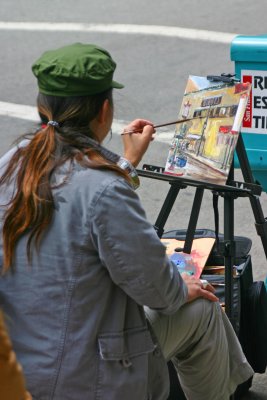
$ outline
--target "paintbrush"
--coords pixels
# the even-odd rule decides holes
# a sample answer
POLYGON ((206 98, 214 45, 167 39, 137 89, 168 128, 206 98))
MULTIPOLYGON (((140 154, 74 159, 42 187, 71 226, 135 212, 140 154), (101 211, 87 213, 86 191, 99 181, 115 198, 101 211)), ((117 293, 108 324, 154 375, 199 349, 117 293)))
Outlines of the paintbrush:
MULTIPOLYGON (((190 121, 197 119, 207 118, 203 116, 199 116, 199 117, 184 119, 177 120, 172 122, 169 122, 161 124, 156 125, 152 125, 154 129, 170 125, 173 125, 190 121)), ((123 135, 137 133, 141 133, 143 129, 143 128, 140 129, 128 131, 124 131, 120 134, 123 135)))

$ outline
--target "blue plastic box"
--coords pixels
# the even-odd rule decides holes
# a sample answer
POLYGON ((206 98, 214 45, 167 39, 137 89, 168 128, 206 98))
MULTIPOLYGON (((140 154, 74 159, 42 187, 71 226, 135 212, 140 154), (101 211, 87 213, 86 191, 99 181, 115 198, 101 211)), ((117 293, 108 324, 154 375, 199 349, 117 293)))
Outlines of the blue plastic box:
MULTIPOLYGON (((231 46, 231 60, 235 62, 235 69, 236 77, 242 81, 248 81, 252 83, 252 89, 249 102, 243 122, 243 126, 241 130, 254 179, 260 183, 264 191, 267 192, 267 35, 257 36, 247 36, 239 35, 233 40, 231 46)), ((238 159, 235 154, 235 167, 239 167, 238 159)))

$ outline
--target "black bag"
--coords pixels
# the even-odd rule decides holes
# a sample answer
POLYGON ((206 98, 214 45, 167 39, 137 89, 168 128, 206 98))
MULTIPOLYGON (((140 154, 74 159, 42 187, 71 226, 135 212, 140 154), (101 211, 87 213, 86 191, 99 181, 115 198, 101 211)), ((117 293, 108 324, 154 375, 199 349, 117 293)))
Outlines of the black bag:
POLYGON ((243 304, 244 311, 241 315, 241 322, 239 338, 245 354, 254 371, 258 373, 264 373, 267 365, 267 297, 265 285, 263 281, 258 281, 252 283, 245 293, 243 304))

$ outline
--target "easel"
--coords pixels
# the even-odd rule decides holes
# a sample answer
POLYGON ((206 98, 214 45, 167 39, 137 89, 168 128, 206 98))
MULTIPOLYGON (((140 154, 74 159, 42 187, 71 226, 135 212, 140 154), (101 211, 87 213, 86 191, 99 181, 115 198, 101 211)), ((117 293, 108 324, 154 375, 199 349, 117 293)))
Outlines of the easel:
MULTIPOLYGON (((138 170, 140 176, 167 181, 171 186, 166 197, 154 226, 160 239, 164 232, 164 227, 178 194, 180 190, 190 186, 196 187, 195 195, 187 230, 183 252, 190 253, 196 229, 198 218, 205 189, 212 191, 214 196, 214 202, 216 202, 216 197, 221 196, 224 198, 224 240, 219 244, 217 236, 217 244, 220 248, 220 254, 224 257, 225 273, 225 310, 230 320, 234 327, 232 298, 233 300, 233 270, 235 254, 234 225, 234 200, 240 197, 249 197, 255 220, 255 224, 257 233, 261 238, 266 258, 267 258, 267 221, 263 214, 259 198, 262 191, 262 187, 255 183, 243 141, 242 134, 240 134, 237 142, 236 151, 243 177, 244 182, 239 182, 234 180, 234 171, 233 162, 229 173, 226 185, 219 185, 171 176, 159 172, 163 172, 164 168, 159 167, 147 166, 150 171, 144 170, 138 170)), ((221 74, 220 76, 212 75, 206 77, 210 81, 231 84, 238 82, 232 74, 221 74)), ((215 232, 217 233, 217 217, 215 211, 215 232)))

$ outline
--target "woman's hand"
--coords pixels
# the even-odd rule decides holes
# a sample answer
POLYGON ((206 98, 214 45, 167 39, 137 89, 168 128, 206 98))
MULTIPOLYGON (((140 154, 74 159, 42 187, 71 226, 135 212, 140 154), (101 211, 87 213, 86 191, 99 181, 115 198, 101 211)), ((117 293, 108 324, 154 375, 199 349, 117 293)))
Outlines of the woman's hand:
POLYGON ((155 133, 155 130, 151 121, 140 119, 136 119, 128 125, 125 128, 122 134, 124 149, 124 157, 135 167, 138 165, 146 151, 150 143, 153 139, 153 133, 155 133), (133 133, 137 130, 138 132, 133 133))
POLYGON ((206 298, 208 300, 213 301, 215 302, 219 300, 214 294, 215 289, 212 285, 208 283, 204 284, 201 280, 189 275, 186 273, 181 273, 182 277, 184 281, 187 286, 188 292, 188 297, 187 302, 193 301, 194 300, 200 297, 206 298))

